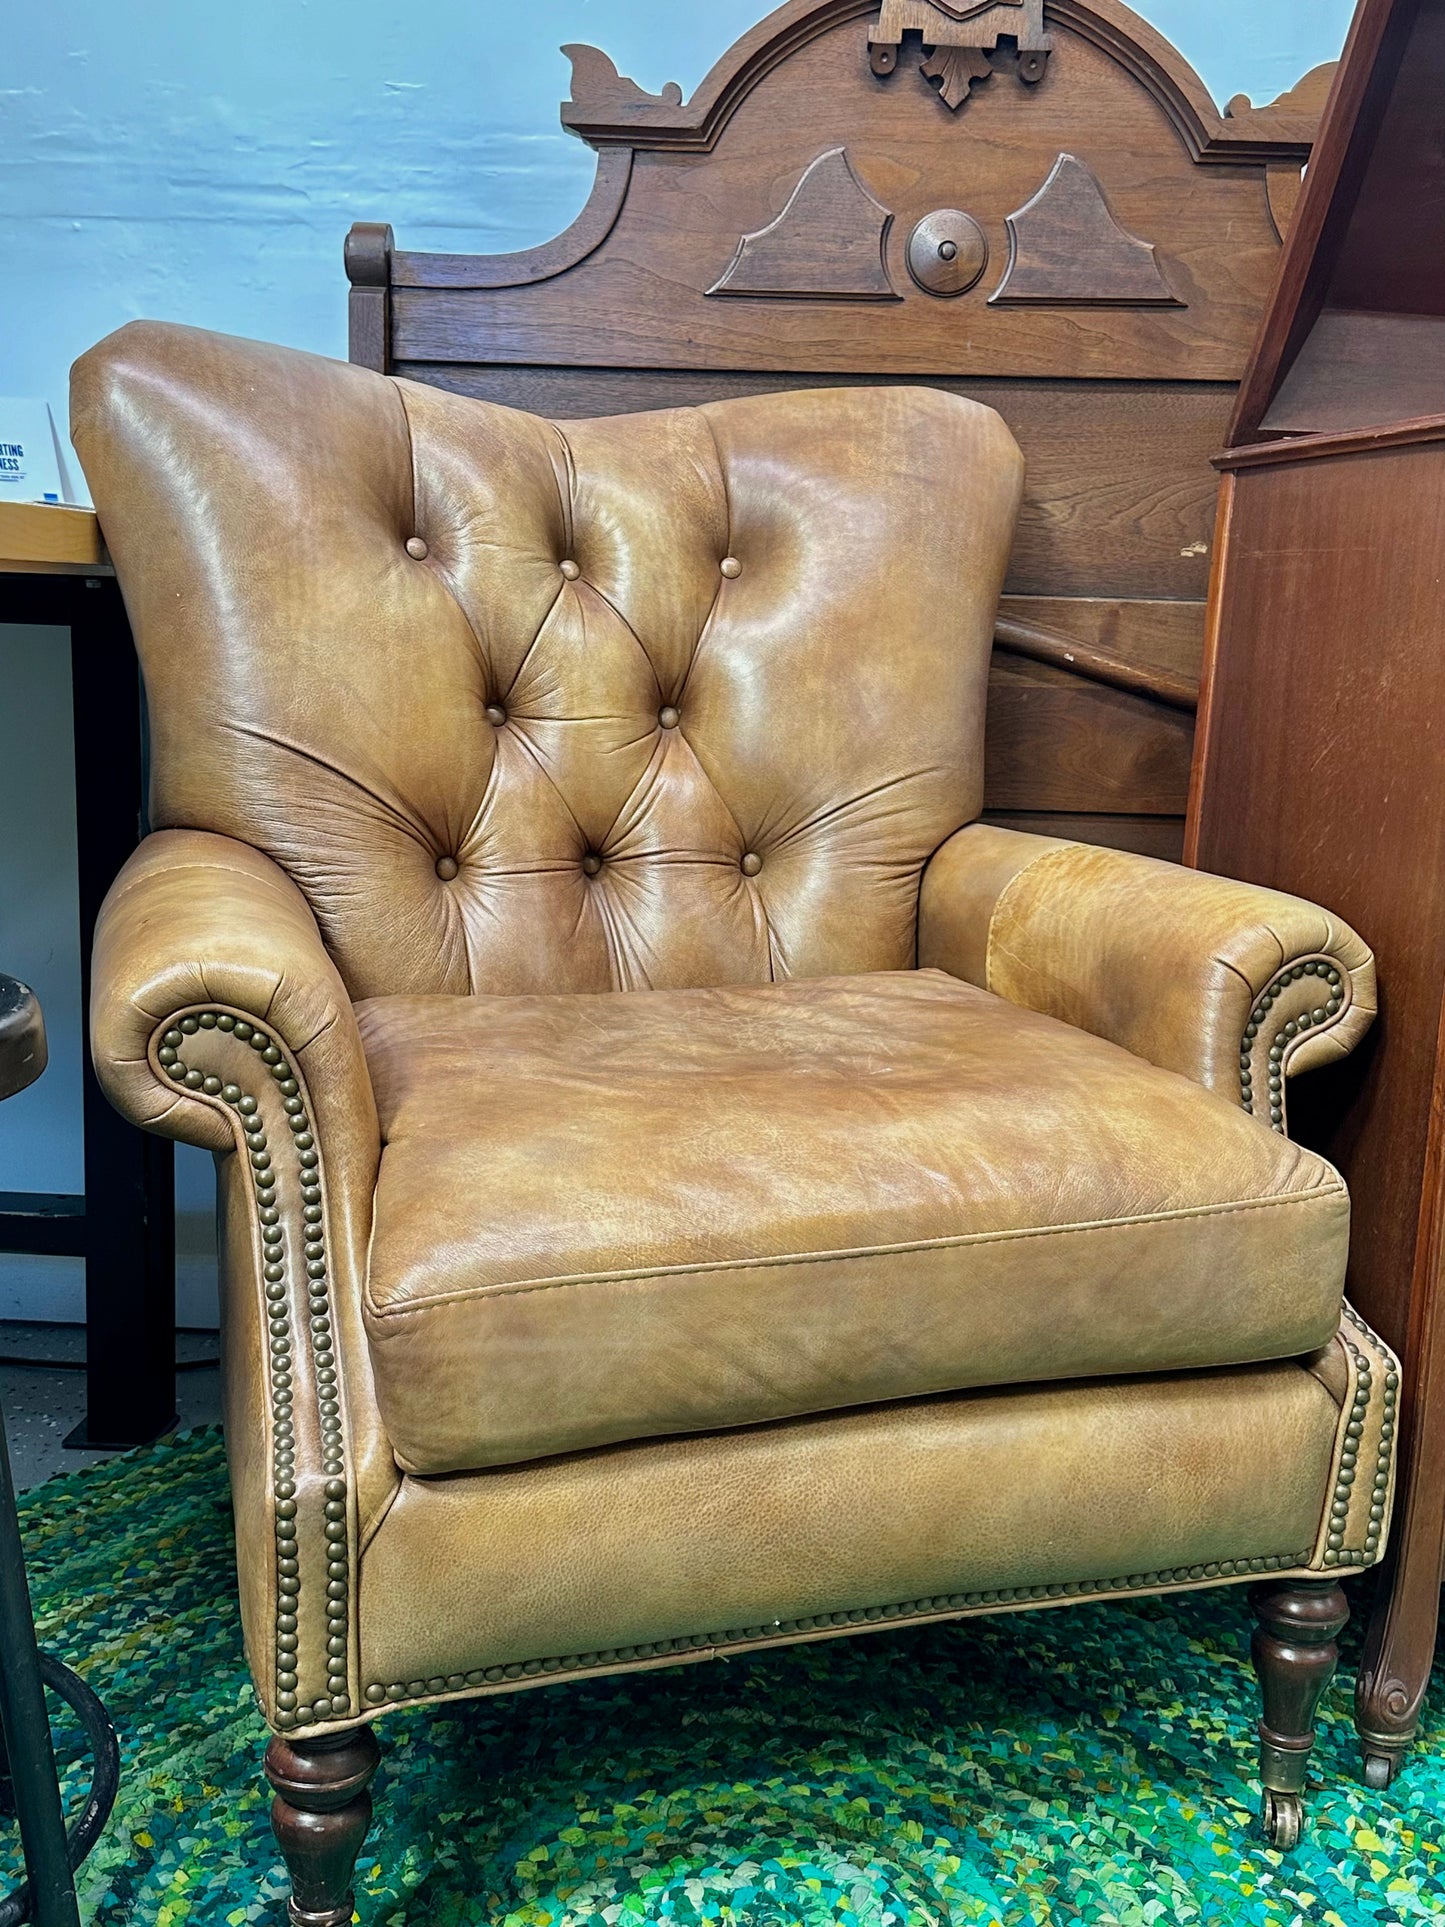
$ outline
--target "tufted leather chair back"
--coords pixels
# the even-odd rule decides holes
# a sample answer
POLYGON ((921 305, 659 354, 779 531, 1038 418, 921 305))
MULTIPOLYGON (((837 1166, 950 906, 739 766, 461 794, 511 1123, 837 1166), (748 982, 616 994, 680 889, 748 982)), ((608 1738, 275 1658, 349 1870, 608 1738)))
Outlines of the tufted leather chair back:
POLYGON ((136 631, 151 712, 153 825, 201 827, 256 845, 285 868, 307 898, 351 994, 559 991, 712 985, 912 966, 921 870, 934 850, 981 809, 983 717, 992 629, 1020 496, 1023 463, 1010 433, 993 411, 938 391, 893 387, 801 392, 564 425, 295 352, 160 324, 132 324, 90 351, 73 372, 73 431, 136 631))

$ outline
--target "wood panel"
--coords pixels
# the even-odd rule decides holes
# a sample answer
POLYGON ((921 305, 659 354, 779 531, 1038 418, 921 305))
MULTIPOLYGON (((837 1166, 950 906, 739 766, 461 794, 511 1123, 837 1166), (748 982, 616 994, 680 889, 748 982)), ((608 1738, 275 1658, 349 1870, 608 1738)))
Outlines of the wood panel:
POLYGON ((1234 646, 1216 652, 1202 757, 1206 780, 1195 840, 1198 864, 1308 896, 1335 910, 1365 935, 1379 957, 1383 1014, 1373 1038, 1336 1073, 1301 1081, 1291 1117, 1345 1171, 1354 1195, 1351 1290, 1362 1313, 1398 1348, 1409 1340, 1413 1256, 1445 960, 1445 923, 1438 882, 1445 873, 1445 734, 1432 720, 1445 714, 1445 589, 1437 559, 1445 550, 1445 447, 1425 445, 1244 471, 1234 477, 1228 553, 1217 621, 1234 646), (1282 611, 1290 634, 1309 638, 1308 656, 1277 646, 1282 611))
POLYGON ((1442 87, 1445 83, 1445 12, 1430 4, 1407 9, 1394 8, 1395 32, 1404 30, 1397 63, 1379 107, 1379 125, 1370 142, 1355 205, 1330 274, 1328 301, 1336 310, 1387 308, 1392 311, 1439 317, 1445 310, 1445 146, 1440 139, 1442 87))
POLYGON ((1349 1295, 1403 1358, 1398 1495, 1389 1570, 1377 1597, 1357 1685, 1357 1721, 1373 1785, 1385 1785, 1410 1746, 1433 1663, 1445 1542, 1445 943, 1445 736, 1437 724, 1445 701, 1445 583, 1437 561, 1445 540, 1445 422, 1428 439, 1423 424, 1408 425, 1393 443, 1376 447, 1374 431, 1300 448, 1253 449, 1226 485, 1226 511, 1187 853, 1203 864, 1318 899, 1354 924, 1377 951, 1382 1016, 1363 1046, 1338 1067, 1303 1080, 1291 1105, 1292 1132, 1335 1161, 1351 1186, 1352 1220, 1349 1295))
POLYGON ((985 752, 985 802, 988 809, 1104 814, 1185 815, 1193 734, 1192 718, 1139 697, 1084 683, 1066 672, 996 654, 990 680, 985 752))
POLYGON ((1054 28, 1055 51, 1044 80, 1031 88, 1004 74, 974 94, 957 120, 912 74, 884 84, 869 72, 861 22, 847 19, 793 50, 741 99, 704 166, 698 155, 638 149, 625 201, 602 248, 550 282, 491 289, 394 287, 392 302, 393 351, 398 360, 847 371, 878 367, 911 374, 949 373, 966 363, 970 374, 1238 381, 1279 254, 1263 169, 1257 164, 1199 164, 1157 100, 1109 53, 1074 29, 1054 28), (901 328, 892 304, 707 298, 746 235, 766 229, 782 212, 810 164, 839 146, 866 191, 893 215, 886 266, 908 316, 901 328), (1119 224, 1157 250, 1169 288, 1182 306, 1015 310, 988 306, 1010 254, 1007 220, 1038 193, 1066 152, 1095 175, 1119 224), (906 271, 907 238, 919 221, 940 207, 959 207, 981 223, 998 267, 964 300, 941 301, 919 288, 906 271))
POLYGON ((1445 523, 1445 162, 1439 108, 1445 81, 1445 0, 1361 0, 1232 425, 1187 851, 1201 861, 1317 898, 1355 923, 1379 955, 1382 1018, 1362 1049, 1334 1070, 1305 1079, 1291 1107, 1295 1130, 1338 1162, 1353 1192, 1350 1294, 1402 1354, 1398 1485, 1388 1567, 1376 1595, 1356 1688, 1356 1717, 1371 1785, 1383 1788, 1408 1751, 1432 1669, 1445 1549, 1445 841, 1445 583, 1439 566, 1445 523), (1261 439, 1304 430, 1306 439, 1261 439))
POLYGON ((985 820, 1003 827, 1029 833, 1133 851, 1162 861, 1179 862, 1183 852, 1184 820, 1177 817, 1157 817, 997 811, 985 811, 985 820))
POLYGON ((1308 342, 1284 381, 1261 426, 1271 434, 1345 432, 1391 420, 1445 413, 1445 318, 1425 315, 1327 311, 1318 320, 1308 342))
MULTIPOLYGON (((986 739, 986 809, 994 821, 1022 812, 1069 819, 1067 826, 1039 831, 1179 858, 1194 732, 1192 713, 1091 682, 1077 667, 1072 672, 996 652, 992 669, 986 739)), ((1143 675, 1198 688, 1206 608, 1202 602, 1007 595, 1001 606, 1001 621, 1018 620, 1080 643, 1084 661, 1090 649, 1137 667, 1143 675)))

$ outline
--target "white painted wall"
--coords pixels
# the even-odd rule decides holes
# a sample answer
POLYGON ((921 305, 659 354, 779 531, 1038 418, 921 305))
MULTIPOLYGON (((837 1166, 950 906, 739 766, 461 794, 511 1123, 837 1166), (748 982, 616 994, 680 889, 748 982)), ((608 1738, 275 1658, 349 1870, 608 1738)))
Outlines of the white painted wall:
MULTIPOLYGON (((164 317, 344 356, 346 297, 340 245, 353 219, 389 219, 405 247, 504 252, 541 242, 567 225, 586 199, 594 159, 557 124, 570 73, 559 44, 590 40, 651 91, 673 78, 687 91, 763 9, 763 0, 536 0, 524 10, 498 0, 253 0, 227 7, 196 0, 0 0, 0 394, 45 396, 64 422, 68 363, 94 340, 134 316, 164 317)), ((0 629, 0 968, 32 981, 46 1005, 53 1068, 32 1091, 0 1109, 0 1190, 80 1188, 78 986, 67 646, 57 632, 0 629)), ((1350 10, 1347 0, 1145 0, 1143 12, 1187 54, 1221 102, 1241 91, 1267 101, 1340 49, 1350 10)), ((199 1322, 214 1310, 203 1245, 211 1195, 209 1159, 183 1149, 177 1174, 184 1250, 182 1322, 199 1322)), ((0 1257, 0 1317, 79 1318, 78 1264, 0 1257)))

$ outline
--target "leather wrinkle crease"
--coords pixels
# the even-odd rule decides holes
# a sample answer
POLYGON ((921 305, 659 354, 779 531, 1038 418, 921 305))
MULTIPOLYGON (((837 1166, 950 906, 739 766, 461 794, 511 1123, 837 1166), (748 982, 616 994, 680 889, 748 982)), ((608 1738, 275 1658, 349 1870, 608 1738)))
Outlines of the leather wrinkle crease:
POLYGON ((399 405, 406 435, 411 485, 412 505, 412 527, 408 534, 420 534, 421 514, 421 485, 416 453, 416 439, 404 389, 395 378, 388 378, 391 389, 399 405))
POLYGON ((547 425, 553 433, 548 442, 548 451, 561 509, 565 558, 575 559, 576 538, 575 515, 576 473, 573 450, 560 424, 554 422, 547 425), (562 474, 558 475, 556 462, 552 452, 552 438, 562 451, 562 474))
POLYGON ((390 801, 361 779, 343 768, 339 764, 273 732, 233 720, 222 720, 216 725, 222 731, 251 738, 304 760, 325 773, 349 785, 373 804, 394 829, 409 837, 423 849, 427 847, 416 823, 407 813, 404 803, 390 801))

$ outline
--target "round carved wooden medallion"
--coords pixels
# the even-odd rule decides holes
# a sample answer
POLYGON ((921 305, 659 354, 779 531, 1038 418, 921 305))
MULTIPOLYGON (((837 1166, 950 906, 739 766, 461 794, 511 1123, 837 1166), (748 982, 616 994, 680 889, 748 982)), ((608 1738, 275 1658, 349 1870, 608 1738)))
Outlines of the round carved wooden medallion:
POLYGON ((979 224, 969 214, 952 208, 933 211, 917 224, 908 240, 907 259, 909 271, 916 283, 927 292, 942 297, 960 296, 975 286, 985 271, 989 256, 988 239, 979 224))

